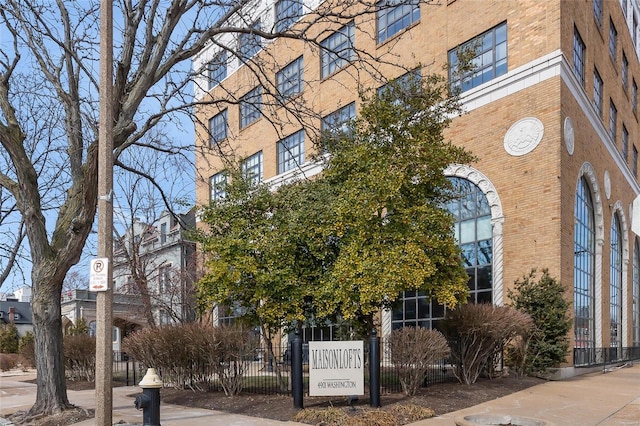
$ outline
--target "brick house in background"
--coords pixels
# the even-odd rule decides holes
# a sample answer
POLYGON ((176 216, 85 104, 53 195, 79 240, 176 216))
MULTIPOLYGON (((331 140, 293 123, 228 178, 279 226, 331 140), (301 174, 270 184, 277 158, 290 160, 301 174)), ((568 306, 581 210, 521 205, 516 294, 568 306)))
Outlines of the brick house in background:
MULTIPOLYGON (((575 324, 570 336, 573 350, 563 374, 576 374, 602 362, 626 359, 640 348, 640 238, 636 236, 640 207, 632 208, 640 192, 638 181, 638 155, 640 136, 638 109, 640 7, 637 0, 539 1, 520 0, 500 1, 452 0, 431 5, 381 0, 375 19, 355 14, 353 20, 313 31, 326 31, 326 38, 319 47, 290 39, 267 41, 255 37, 226 35, 195 58, 192 67, 199 75, 195 93, 196 100, 230 100, 196 108, 196 151, 196 199, 199 206, 224 195, 225 172, 219 154, 227 149, 244 157, 243 169, 257 180, 277 184, 302 171, 307 177, 322 171, 307 160, 312 149, 311 132, 292 119, 280 129, 263 116, 269 114, 286 117, 286 107, 273 107, 246 64, 261 60, 261 70, 282 93, 303 100, 317 111, 316 128, 335 126, 359 113, 358 89, 377 88, 383 84, 366 72, 357 72, 349 61, 351 45, 375 55, 384 50, 392 53, 397 64, 408 70, 423 64, 420 74, 445 73, 452 87, 461 90, 465 113, 455 118, 446 135, 454 144, 465 146, 479 158, 474 164, 452 164, 444 171, 459 191, 459 200, 449 206, 456 219, 456 232, 469 278, 470 302, 505 305, 509 287, 533 268, 546 268, 566 286, 575 324), (459 46, 475 46, 475 70, 461 76, 457 72, 459 46)), ((381 335, 388 335, 395 327, 411 326, 437 327, 445 310, 422 294, 406 290, 391 311, 382 313, 381 335)), ((243 18, 266 30, 284 25, 301 25, 305 12, 318 7, 318 2, 303 0, 262 1, 243 18)), ((389 79, 402 78, 404 71, 390 63, 380 63, 377 70, 389 79)))

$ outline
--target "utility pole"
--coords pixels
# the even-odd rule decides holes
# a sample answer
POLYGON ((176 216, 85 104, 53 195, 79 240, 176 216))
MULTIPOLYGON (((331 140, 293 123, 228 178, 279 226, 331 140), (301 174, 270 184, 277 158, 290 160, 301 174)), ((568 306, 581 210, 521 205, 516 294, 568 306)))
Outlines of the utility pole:
POLYGON ((113 352, 112 342, 113 304, 112 240, 113 230, 113 104, 113 13, 112 0, 100 0, 100 51, 99 112, 98 183, 98 257, 107 259, 107 270, 106 291, 99 291, 97 294, 96 365, 95 397, 96 401, 95 424, 99 426, 112 426, 112 374, 113 352))

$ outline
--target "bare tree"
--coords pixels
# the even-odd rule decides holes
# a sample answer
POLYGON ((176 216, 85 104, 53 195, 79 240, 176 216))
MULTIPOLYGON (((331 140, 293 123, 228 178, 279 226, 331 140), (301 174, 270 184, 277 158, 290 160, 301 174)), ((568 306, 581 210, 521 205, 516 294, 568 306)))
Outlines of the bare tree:
MULTIPOLYGON (((27 415, 51 414, 70 408, 64 376, 60 298, 65 275, 79 260, 94 223, 97 197, 97 132, 99 3, 95 0, 0 0, 0 30, 4 35, 0 52, 0 180, 3 204, 12 213, 0 225, 12 229, 11 241, 1 248, 10 254, 1 265, 5 271, 15 265, 10 256, 19 254, 25 237, 28 241, 33 297, 36 363, 38 376, 36 401, 27 415)), ((387 4, 357 0, 326 0, 310 11, 293 28, 253 28, 246 18, 255 14, 258 3, 246 0, 116 0, 114 84, 114 161, 117 168, 142 176, 161 190, 160 178, 138 170, 125 153, 131 148, 158 153, 169 161, 188 162, 192 140, 170 140, 160 128, 175 125, 178 114, 191 114, 194 107, 188 61, 209 44, 216 44, 231 55, 243 58, 246 68, 271 96, 272 102, 290 112, 285 120, 297 120, 309 130, 313 129, 316 117, 302 101, 283 102, 270 72, 259 59, 268 56, 268 49, 250 59, 244 58, 235 41, 240 34, 256 34, 266 45, 271 40, 286 38, 320 48, 329 28, 357 19, 371 29, 371 37, 375 38, 375 12, 387 4), (150 131, 158 137, 149 138, 150 131)), ((365 72, 378 77, 377 68, 381 62, 394 63, 392 40, 370 54, 358 52, 349 60, 360 62, 350 72, 365 72)), ((237 94, 229 91, 227 97, 218 99, 206 98, 207 103, 238 102, 237 94)), ((273 126, 279 130, 282 124, 272 114, 273 126)))

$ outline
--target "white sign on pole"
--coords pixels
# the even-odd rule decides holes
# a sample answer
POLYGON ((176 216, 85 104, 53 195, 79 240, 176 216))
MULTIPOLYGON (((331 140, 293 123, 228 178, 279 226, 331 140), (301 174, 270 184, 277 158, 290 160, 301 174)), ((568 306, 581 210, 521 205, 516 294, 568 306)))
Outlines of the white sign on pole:
POLYGON ((364 395, 364 341, 333 341, 331 342, 309 342, 309 396, 356 395, 364 395))
POLYGON ((108 290, 109 286, 108 279, 108 273, 109 263, 108 258, 99 258, 91 260, 90 266, 90 276, 89 291, 104 291, 108 290))

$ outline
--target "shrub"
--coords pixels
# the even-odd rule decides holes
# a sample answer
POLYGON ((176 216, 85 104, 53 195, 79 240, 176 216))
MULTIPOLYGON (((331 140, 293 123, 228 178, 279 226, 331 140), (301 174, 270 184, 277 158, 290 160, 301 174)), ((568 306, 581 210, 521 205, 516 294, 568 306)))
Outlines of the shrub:
POLYGON ((0 371, 7 371, 12 369, 16 367, 17 363, 17 358, 14 354, 10 354, 0 353, 0 371))
POLYGON ((86 323, 85 318, 81 317, 76 321, 77 322, 70 327, 69 328, 69 335, 88 335, 89 333, 89 327, 86 323))
POLYGON ((22 364, 23 368, 35 367, 35 343, 34 334, 28 330, 25 335, 20 338, 18 351, 20 355, 20 360, 22 364))
POLYGON ((19 344, 19 337, 18 332, 16 327, 13 323, 9 323, 0 328, 0 353, 17 353, 19 344))
POLYGON ((515 291, 509 290, 508 294, 515 308, 524 312, 531 316, 535 327, 530 336, 528 345, 520 351, 523 358, 522 369, 526 372, 541 372, 551 367, 557 367, 565 360, 569 350, 569 344, 568 333, 571 329, 572 321, 569 314, 570 303, 565 300, 564 295, 565 290, 559 281, 550 276, 547 269, 542 269, 542 275, 537 279, 537 272, 534 268, 528 276, 516 281, 514 287, 515 291))
POLYGON ((209 353, 209 361, 221 382, 221 384, 226 395, 238 395, 242 389, 244 380, 244 376, 249 366, 250 361, 254 358, 258 344, 257 337, 244 327, 236 326, 229 327, 215 327, 213 330, 213 337, 209 353))
POLYGON ((392 363, 399 369, 401 386, 406 395, 414 395, 417 390, 424 380, 426 372, 435 362, 447 357, 450 351, 446 339, 439 331, 422 328, 406 327, 392 331, 389 346, 392 363))
POLYGON ((482 372, 493 375, 495 363, 502 354, 502 349, 510 340, 519 336, 526 336, 533 327, 533 323, 529 315, 509 306, 494 306, 486 304, 466 304, 448 311, 442 325, 443 332, 447 339, 451 350, 449 358, 454 366, 454 374, 461 383, 473 385, 482 372))
POLYGON ((65 364, 66 376, 71 380, 77 380, 81 379, 89 381, 93 380, 95 376, 95 371, 96 353, 95 355, 96 343, 95 338, 88 335, 74 335, 72 336, 65 336, 63 343, 63 347, 65 359, 65 364))

